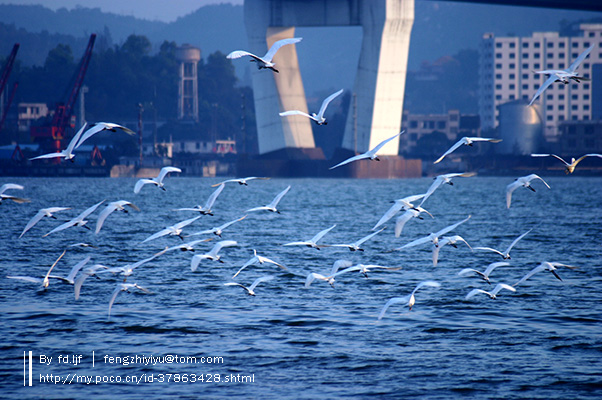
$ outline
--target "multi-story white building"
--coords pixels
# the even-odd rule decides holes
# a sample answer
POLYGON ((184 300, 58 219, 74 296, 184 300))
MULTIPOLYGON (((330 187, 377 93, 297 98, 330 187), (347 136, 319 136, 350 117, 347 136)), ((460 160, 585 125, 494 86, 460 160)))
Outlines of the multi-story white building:
MULTIPOLYGON (((593 64, 602 64, 602 24, 580 24, 582 36, 570 37, 562 37, 556 32, 536 32, 530 37, 496 37, 489 33, 484 35, 480 48, 480 75, 479 112, 483 130, 497 128, 499 120, 499 105, 509 101, 523 99, 528 102, 549 76, 541 74, 535 74, 534 71, 553 69, 565 69, 589 46, 594 45, 594 48, 578 69, 579 75, 591 79, 593 64)), ((586 80, 580 83, 572 82, 568 84, 554 83, 533 104, 538 109, 545 124, 544 133, 547 141, 556 142, 559 134, 558 125, 564 121, 591 120, 592 116, 592 84, 586 80)))

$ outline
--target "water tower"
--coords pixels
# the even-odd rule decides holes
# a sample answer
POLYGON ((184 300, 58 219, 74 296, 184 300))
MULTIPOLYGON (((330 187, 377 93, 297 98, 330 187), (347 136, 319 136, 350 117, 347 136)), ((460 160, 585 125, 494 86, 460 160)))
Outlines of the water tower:
POLYGON ((201 54, 200 49, 188 44, 184 44, 180 47, 176 48, 176 59, 180 62, 179 69, 178 117, 179 120, 191 120, 197 122, 199 113, 198 98, 198 82, 197 65, 201 58, 201 54))

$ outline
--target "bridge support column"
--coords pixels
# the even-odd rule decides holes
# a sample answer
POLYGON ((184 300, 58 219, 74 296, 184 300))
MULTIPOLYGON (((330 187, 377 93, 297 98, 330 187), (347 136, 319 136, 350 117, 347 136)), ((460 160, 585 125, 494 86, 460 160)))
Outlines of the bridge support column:
MULTIPOLYGON (((363 1, 359 15, 363 29, 363 36, 361 52, 354 87, 355 98, 350 105, 342 146, 345 149, 362 153, 374 147, 382 141, 400 131, 402 115, 410 36, 414 18, 414 0, 383 0, 381 1, 363 1)), ((385 155, 397 155, 400 141, 396 139, 388 143, 379 153, 385 155)))

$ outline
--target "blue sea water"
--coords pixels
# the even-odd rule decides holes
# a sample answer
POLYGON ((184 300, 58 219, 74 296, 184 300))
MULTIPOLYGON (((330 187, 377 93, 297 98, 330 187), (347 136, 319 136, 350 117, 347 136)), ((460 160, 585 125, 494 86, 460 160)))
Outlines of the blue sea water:
MULTIPOLYGON (((280 213, 256 212, 226 230, 222 238, 239 242, 236 247, 221 249, 223 263, 205 260, 194 273, 190 270, 191 252, 171 251, 138 268, 126 280, 148 289, 150 294, 137 290, 118 293, 108 319, 108 303, 123 276, 108 274, 88 278, 77 301, 72 286, 53 279, 45 292, 39 284, 4 278, 9 274, 42 277, 64 249, 68 250, 52 272, 65 276, 73 265, 90 255, 90 263, 116 267, 142 260, 167 247, 183 243, 178 237, 168 236, 141 244, 145 237, 196 214, 172 209, 204 204, 218 178, 165 178, 166 192, 146 185, 137 196, 133 191, 135 179, 3 178, 26 187, 10 193, 32 199, 26 205, 5 201, 0 206, 0 335, 0 398, 200 398, 409 398, 598 399, 602 397, 602 241, 602 179, 571 176, 546 178, 552 189, 534 181, 535 193, 521 188, 514 192, 511 209, 505 209, 505 188, 514 177, 455 178, 453 186, 443 185, 423 205, 434 217, 408 221, 400 238, 393 237, 394 218, 385 230, 363 245, 365 252, 351 252, 344 248, 282 247, 283 243, 311 239, 317 232, 337 224, 320 242, 326 244, 351 243, 368 234, 395 199, 427 191, 431 178, 390 180, 275 179, 250 181, 247 187, 228 183, 213 207, 215 216, 204 216, 183 230, 185 234, 207 229, 245 215, 244 210, 266 204, 289 184, 292 188, 279 204, 280 213), (470 220, 454 230, 473 246, 486 246, 504 250, 518 235, 532 229, 511 251, 510 266, 497 268, 491 275, 492 286, 474 276, 457 276, 462 268, 484 269, 490 263, 503 260, 494 253, 444 246, 437 267, 432 266, 430 243, 398 251, 393 249, 470 216, 470 220), (112 213, 98 234, 77 226, 42 238, 43 234, 102 200, 112 201, 130 200, 142 210, 112 213), (319 279, 306 289, 305 278, 311 271, 326 275, 336 259, 401 268, 397 271, 372 271, 365 277, 357 272, 337 275, 334 289, 319 279), (502 291, 494 301, 484 294, 465 301, 466 293, 475 288, 490 290, 500 281, 512 285, 542 261, 563 262, 579 269, 559 268, 560 282, 549 272, 540 272, 516 288, 516 292, 502 291), (248 286, 258 277, 270 275, 275 279, 257 285, 254 298, 239 288, 223 285, 253 254, 253 250, 286 266, 289 272, 268 265, 248 267, 234 280, 248 286), (406 296, 423 280, 436 280, 442 286, 420 288, 412 311, 402 304, 392 305, 380 322, 376 318, 389 298, 406 296), (44 218, 19 240, 21 230, 38 209, 52 206, 73 207, 56 215, 58 220, 44 218), (182 363, 146 363, 150 357, 177 356, 182 363), (67 247, 78 242, 94 244, 94 248, 67 247), (29 351, 32 355, 32 387, 29 383, 29 351), (125 382, 132 377, 144 380, 138 384, 125 382), (201 357, 221 357, 210 363, 201 357), (92 384, 77 382, 89 376, 92 384)), ((195 254, 205 254, 219 238, 199 245, 195 254)), ((89 217, 92 229, 103 206, 89 217)))

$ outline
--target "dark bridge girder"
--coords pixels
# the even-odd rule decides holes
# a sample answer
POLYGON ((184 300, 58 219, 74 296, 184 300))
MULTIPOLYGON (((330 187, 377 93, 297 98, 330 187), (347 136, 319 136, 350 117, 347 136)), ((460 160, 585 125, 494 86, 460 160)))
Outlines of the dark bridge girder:
POLYGON ((493 4, 513 6, 535 7, 563 9, 568 10, 576 10, 595 11, 602 12, 602 1, 598 0, 445 0, 445 1, 469 3, 488 4, 493 4))

